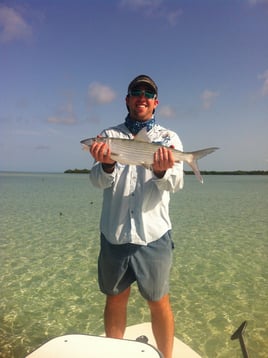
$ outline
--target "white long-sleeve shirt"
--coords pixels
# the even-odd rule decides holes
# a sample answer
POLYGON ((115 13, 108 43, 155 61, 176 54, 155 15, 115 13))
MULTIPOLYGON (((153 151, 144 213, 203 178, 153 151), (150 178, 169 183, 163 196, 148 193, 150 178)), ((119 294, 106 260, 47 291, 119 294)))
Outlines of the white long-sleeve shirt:
MULTIPOLYGON (((114 171, 110 174, 103 171, 101 163, 96 162, 91 169, 90 178, 93 185, 99 188, 103 189, 103 198, 102 211, 100 223, 100 229, 108 241, 113 244, 122 244, 129 243, 141 245, 145 245, 162 237, 171 227, 169 212, 170 193, 177 191, 183 187, 183 163, 176 163, 172 168, 167 170, 163 178, 157 178, 152 171, 141 166, 127 165, 123 165, 117 162, 114 171)), ((168 146, 172 145, 177 149, 182 151, 182 144, 177 134, 158 125, 156 125, 147 133, 150 140, 168 146)), ((123 123, 117 126, 103 131, 102 136, 106 136, 116 138, 126 138, 133 139, 133 136, 123 123)))

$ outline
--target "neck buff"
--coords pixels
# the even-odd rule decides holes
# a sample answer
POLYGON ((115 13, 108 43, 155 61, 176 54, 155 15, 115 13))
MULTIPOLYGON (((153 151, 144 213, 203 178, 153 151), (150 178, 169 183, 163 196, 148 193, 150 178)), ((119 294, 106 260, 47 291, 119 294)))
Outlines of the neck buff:
POLYGON ((126 126, 133 135, 136 135, 142 128, 146 127, 147 131, 147 132, 153 128, 155 124, 155 119, 154 117, 149 120, 145 121, 140 121, 132 120, 129 115, 128 115, 125 120, 125 124, 126 126))

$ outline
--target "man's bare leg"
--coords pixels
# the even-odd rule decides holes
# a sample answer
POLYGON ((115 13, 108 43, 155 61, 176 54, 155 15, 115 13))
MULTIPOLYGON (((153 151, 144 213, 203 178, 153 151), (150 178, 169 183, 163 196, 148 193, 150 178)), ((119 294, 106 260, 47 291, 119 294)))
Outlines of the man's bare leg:
POLYGON ((107 295, 106 300, 106 304, 104 313, 104 317, 105 331, 107 337, 116 338, 123 338, 126 326, 127 318, 127 305, 130 292, 130 287, 118 295, 112 296, 107 295))
POLYGON ((174 337, 174 320, 173 315, 170 304, 169 297, 167 294, 163 298, 158 301, 148 301, 151 312, 152 329, 155 337, 158 348, 164 356, 164 358, 172 358, 172 354, 174 337))

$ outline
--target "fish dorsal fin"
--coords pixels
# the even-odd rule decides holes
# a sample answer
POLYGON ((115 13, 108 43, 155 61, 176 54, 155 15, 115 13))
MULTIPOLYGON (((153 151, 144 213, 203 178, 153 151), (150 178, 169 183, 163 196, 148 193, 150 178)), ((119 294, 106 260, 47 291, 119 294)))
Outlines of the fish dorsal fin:
POLYGON ((133 139, 138 141, 150 143, 151 141, 149 137, 147 132, 147 128, 145 127, 141 129, 133 139))

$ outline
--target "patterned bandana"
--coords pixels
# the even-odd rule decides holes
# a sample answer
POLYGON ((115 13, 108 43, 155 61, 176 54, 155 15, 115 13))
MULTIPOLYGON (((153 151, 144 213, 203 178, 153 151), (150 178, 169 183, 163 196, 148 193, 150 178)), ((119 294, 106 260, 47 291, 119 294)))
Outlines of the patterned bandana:
POLYGON ((129 115, 128 115, 125 120, 125 124, 126 126, 133 135, 136 135, 142 128, 146 127, 148 133, 154 126, 155 124, 155 118, 153 117, 152 119, 145 121, 136 121, 131 119, 129 115))

